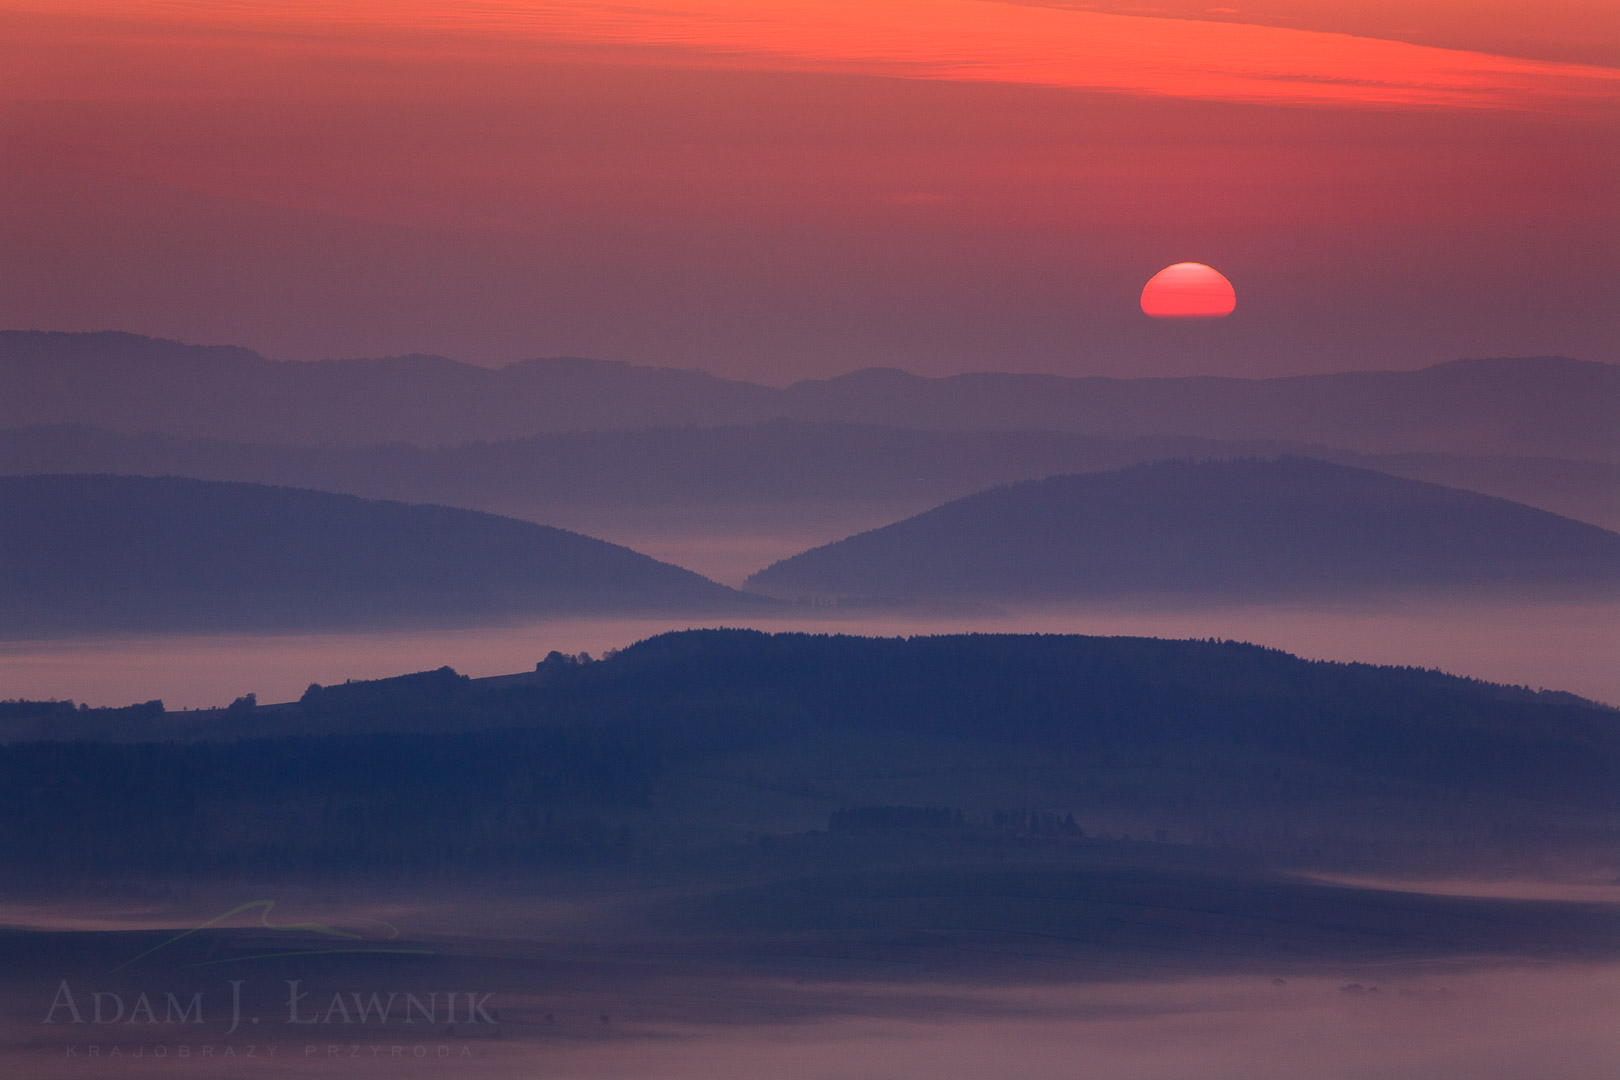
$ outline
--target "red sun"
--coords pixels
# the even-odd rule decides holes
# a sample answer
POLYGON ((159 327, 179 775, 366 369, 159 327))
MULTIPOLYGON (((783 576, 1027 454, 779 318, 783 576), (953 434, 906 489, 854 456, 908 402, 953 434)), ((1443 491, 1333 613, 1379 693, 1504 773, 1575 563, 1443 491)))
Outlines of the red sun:
POLYGON ((1232 313, 1236 305, 1235 291, 1230 281, 1223 275, 1208 265, 1192 262, 1182 262, 1167 267, 1153 276, 1144 287, 1140 301, 1143 312, 1151 317, 1163 319, 1201 319, 1222 318, 1232 313))

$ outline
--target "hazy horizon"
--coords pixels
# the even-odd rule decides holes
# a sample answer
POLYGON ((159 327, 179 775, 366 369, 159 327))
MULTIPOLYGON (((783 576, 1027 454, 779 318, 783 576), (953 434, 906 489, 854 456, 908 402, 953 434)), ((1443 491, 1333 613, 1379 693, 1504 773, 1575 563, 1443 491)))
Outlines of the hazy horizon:
POLYGON ((0 327, 0 333, 91 335, 123 332, 198 348, 246 348, 271 361, 311 365, 332 362, 373 362, 427 357, 494 371, 534 362, 581 360, 656 370, 689 372, 781 390, 799 382, 823 382, 871 372, 895 371, 934 381, 966 375, 996 374, 1115 379, 1211 378, 1256 380, 1360 372, 1413 372, 1461 360, 1532 359, 1555 357, 1620 366, 1620 344, 1600 350, 1604 355, 1575 355, 1540 349, 1512 353, 1491 351, 1468 353, 1437 351, 1430 356, 1406 358, 1405 363, 1389 363, 1388 358, 1376 354, 1334 368, 1302 363, 1295 369, 1281 368, 1256 373, 1223 367, 1187 372, 1166 372, 1110 367, 1105 361, 1094 370, 1086 363, 1039 368, 1022 365, 975 367, 973 358, 964 358, 960 367, 911 369, 903 364, 876 363, 830 369, 803 375, 788 375, 768 369, 717 369, 705 366, 701 357, 686 357, 684 362, 663 361, 656 355, 634 358, 612 354, 560 353, 522 347, 498 356, 433 352, 407 345, 395 351, 383 353, 317 351, 281 355, 250 340, 207 339, 132 331, 127 326, 88 326, 76 328, 16 325, 0 327))

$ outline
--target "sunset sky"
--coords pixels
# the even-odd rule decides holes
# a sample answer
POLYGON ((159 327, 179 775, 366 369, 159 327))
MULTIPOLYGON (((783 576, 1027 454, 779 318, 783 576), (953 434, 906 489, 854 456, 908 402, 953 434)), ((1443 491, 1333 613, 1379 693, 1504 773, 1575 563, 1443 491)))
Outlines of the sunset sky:
POLYGON ((486 364, 561 353, 687 367, 774 383, 886 364, 920 373, 1025 369, 1072 374, 1270 374, 1426 364, 1465 355, 1549 354, 1620 362, 1620 7, 1608 0, 1270 0, 1257 6, 973 0, 0 0, 0 328, 128 330, 190 341, 240 343, 286 359, 431 351, 486 364), (1137 307, 1144 281, 1180 261, 1209 263, 1234 282, 1238 310, 1220 321, 1156 322, 1137 307))

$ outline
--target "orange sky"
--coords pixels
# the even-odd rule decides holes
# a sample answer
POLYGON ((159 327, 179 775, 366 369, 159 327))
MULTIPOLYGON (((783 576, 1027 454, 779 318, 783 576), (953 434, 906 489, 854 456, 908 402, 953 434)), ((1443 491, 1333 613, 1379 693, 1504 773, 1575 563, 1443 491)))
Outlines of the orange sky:
POLYGON ((995 367, 1075 372, 1279 371, 1414 364, 1461 354, 1556 351, 1620 360, 1611 252, 1620 238, 1620 20, 1609 3, 1274 3, 1264 8, 943 0, 639 0, 634 4, 526 0, 0 1, 0 326, 117 327, 196 340, 231 340, 286 357, 433 350, 486 362, 564 352, 693 366, 772 381, 884 363, 937 372, 995 367), (1217 329, 1146 326, 1134 301, 1149 274, 1182 259, 1215 264, 1237 284, 1240 311, 1217 329))
MULTIPOLYGON (((1403 40, 1394 19, 1388 36, 1356 36, 1323 16, 1332 4, 1301 12, 1298 20, 1276 15, 1250 23, 1237 8, 1208 7, 1189 18, 1165 17, 1159 8, 986 0, 643 0, 633 5, 580 0, 64 0, 31 4, 9 4, 25 31, 31 15, 54 15, 63 21, 62 47, 99 36, 140 49, 183 40, 212 46, 316 53, 352 49, 430 56, 464 55, 523 43, 596 45, 642 50, 644 63, 703 60, 771 70, 807 70, 974 82, 1000 82, 1242 102, 1507 108, 1568 111, 1614 102, 1620 71, 1603 65, 1526 57, 1512 48, 1502 54, 1403 40)), ((64 75, 44 49, 12 73, 13 92, 27 96, 64 75)), ((1479 20, 1481 8, 1447 3, 1459 27, 1479 20)))

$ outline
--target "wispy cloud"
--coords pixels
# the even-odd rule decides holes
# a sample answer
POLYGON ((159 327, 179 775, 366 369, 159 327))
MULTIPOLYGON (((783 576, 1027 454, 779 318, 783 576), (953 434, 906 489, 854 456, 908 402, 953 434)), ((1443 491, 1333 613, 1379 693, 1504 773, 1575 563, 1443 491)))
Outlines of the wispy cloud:
POLYGON ((433 32, 442 41, 461 36, 643 48, 733 64, 795 70, 831 70, 907 78, 1026 84, 1213 100, 1322 106, 1402 106, 1560 111, 1620 105, 1620 69, 1534 60, 1302 29, 1078 10, 985 0, 637 0, 625 4, 592 0, 274 0, 153 0, 114 4, 104 0, 57 0, 52 10, 247 24, 262 30, 433 32))

